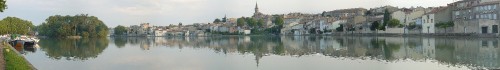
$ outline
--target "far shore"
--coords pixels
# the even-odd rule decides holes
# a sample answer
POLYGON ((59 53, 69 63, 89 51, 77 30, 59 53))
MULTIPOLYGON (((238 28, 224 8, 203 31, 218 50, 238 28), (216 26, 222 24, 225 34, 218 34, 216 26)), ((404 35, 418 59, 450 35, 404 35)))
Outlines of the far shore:
POLYGON ((497 34, 483 34, 465 33, 436 33, 432 34, 418 33, 410 34, 392 33, 337 33, 333 34, 309 34, 295 35, 291 35, 283 34, 285 35, 267 34, 259 34, 241 35, 218 35, 200 36, 136 36, 118 35, 112 35, 108 37, 210 37, 227 36, 351 36, 368 37, 372 36, 379 37, 462 37, 481 38, 499 38, 500 36, 497 34))

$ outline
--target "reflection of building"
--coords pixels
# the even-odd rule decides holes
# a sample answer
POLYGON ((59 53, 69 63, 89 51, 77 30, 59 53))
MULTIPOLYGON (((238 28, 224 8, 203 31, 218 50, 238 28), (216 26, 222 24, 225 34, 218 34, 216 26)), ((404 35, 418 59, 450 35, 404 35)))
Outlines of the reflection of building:
POLYGON ((429 58, 435 58, 436 54, 435 56, 435 49, 436 45, 435 47, 436 43, 435 45, 435 39, 431 38, 424 38, 423 40, 422 38, 423 51, 423 55, 429 58))
POLYGON ((261 60, 268 55, 300 57, 306 55, 315 55, 328 56, 334 58, 367 59, 365 60, 378 60, 382 62, 389 61, 397 61, 406 60, 421 62, 434 61, 438 61, 438 63, 453 66, 484 67, 491 69, 493 69, 500 66, 499 56, 498 39, 461 39, 439 38, 412 38, 390 37, 341 37, 319 36, 282 36, 278 37, 258 36, 227 36, 223 37, 166 37, 150 39, 146 38, 129 38, 128 42, 134 45, 138 45, 142 50, 147 50, 153 47, 192 48, 200 48, 213 50, 214 52, 223 54, 234 53, 238 53, 244 55, 250 54, 256 56, 251 58, 254 59, 257 65, 262 62, 261 60))

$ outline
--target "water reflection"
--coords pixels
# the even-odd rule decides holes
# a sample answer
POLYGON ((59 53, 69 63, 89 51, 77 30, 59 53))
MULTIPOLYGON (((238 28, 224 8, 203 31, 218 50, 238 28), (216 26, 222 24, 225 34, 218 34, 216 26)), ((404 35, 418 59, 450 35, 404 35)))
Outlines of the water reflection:
POLYGON ((40 48, 41 46, 40 50, 45 51, 46 55, 50 58, 52 58, 58 60, 62 59, 71 60, 87 60, 93 58, 97 58, 98 55, 103 52, 103 50, 107 48, 108 46, 108 39, 104 38, 97 39, 82 38, 84 39, 43 39, 39 42, 40 48))
MULTIPOLYGON (((219 53, 232 53, 251 54, 255 55, 255 58, 257 65, 262 57, 267 56, 271 54, 276 55, 299 57, 305 55, 320 54, 333 57, 343 57, 355 59, 365 59, 365 58, 390 62, 409 59, 416 61, 436 60, 443 64, 446 64, 452 66, 467 66, 471 68, 482 68, 495 69, 499 67, 500 60, 498 57, 498 43, 499 43, 498 39, 489 39, 445 38, 405 38, 383 37, 330 37, 308 36, 295 36, 275 37, 253 36, 252 37, 246 36, 236 36, 232 37, 227 37, 207 38, 203 37, 191 38, 180 38, 176 37, 160 38, 128 38, 129 44, 141 44, 141 47, 146 50, 153 45, 157 46, 176 47, 181 48, 185 47, 198 48, 210 48, 219 53)), ((124 42, 123 38, 114 40, 122 40, 119 42, 124 42)))
MULTIPOLYGON (((225 54, 232 53, 236 53, 240 55, 253 54, 255 62, 259 67, 260 60, 264 57, 273 55, 288 56, 299 58, 305 55, 322 55, 334 58, 360 59, 365 60, 376 60, 381 62, 396 63, 407 60, 420 62, 437 61, 438 63, 454 67, 465 66, 474 69, 484 68, 491 69, 498 69, 500 66, 498 39, 460 38, 436 38, 414 37, 407 38, 395 37, 338 37, 316 36, 230 36, 224 37, 150 37, 146 38, 140 37, 122 37, 110 38, 111 42, 115 44, 117 48, 129 47, 125 45, 133 45, 130 47, 136 47, 142 50, 152 50, 149 48, 153 47, 188 48, 199 48, 210 49, 216 53, 225 54)), ((64 58, 68 60, 85 60, 95 58, 108 46, 108 39, 82 39, 78 40, 66 39, 44 39, 40 42, 41 50, 46 52, 46 55, 57 60, 64 58)))

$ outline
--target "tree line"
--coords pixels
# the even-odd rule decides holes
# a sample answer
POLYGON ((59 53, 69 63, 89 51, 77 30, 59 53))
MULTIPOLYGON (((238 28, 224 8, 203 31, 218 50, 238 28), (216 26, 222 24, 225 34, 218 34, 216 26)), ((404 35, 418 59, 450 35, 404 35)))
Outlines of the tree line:
POLYGON ((26 20, 15 17, 7 17, 1 20, 0 21, 0 35, 7 34, 22 34, 26 35, 30 33, 33 28, 35 27, 32 23, 31 21, 26 20))
POLYGON ((96 17, 94 16, 90 16, 86 14, 80 14, 78 15, 73 16, 65 15, 67 16, 56 15, 48 17, 45 21, 45 22, 38 26, 39 34, 44 36, 53 37, 59 37, 72 36, 91 37, 106 37, 108 34, 108 27, 100 20, 96 17))

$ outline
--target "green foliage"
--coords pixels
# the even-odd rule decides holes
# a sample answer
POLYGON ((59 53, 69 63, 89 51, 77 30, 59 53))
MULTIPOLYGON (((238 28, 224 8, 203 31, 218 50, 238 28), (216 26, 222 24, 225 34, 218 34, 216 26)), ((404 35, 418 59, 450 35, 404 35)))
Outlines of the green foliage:
POLYGON ((31 70, 31 66, 30 68, 29 65, 27 61, 27 60, 24 59, 22 55, 18 55, 18 54, 14 52, 13 48, 9 48, 7 47, 8 45, 4 43, 3 42, 4 49, 9 50, 9 52, 8 52, 4 50, 3 53, 6 65, 5 66, 5 70, 31 70))
POLYGON ((251 27, 253 27, 257 26, 257 20, 256 20, 253 18, 246 18, 247 24, 248 25, 251 27))
POLYGON ((345 26, 341 24, 339 28, 338 26, 336 29, 336 31, 340 32, 345 30, 343 29, 344 27, 345 26))
POLYGON ((263 27, 265 23, 264 20, 260 19, 259 19, 256 24, 257 24, 257 27, 263 27))
POLYGON ((93 16, 89 16, 86 14, 81 14, 79 15, 72 16, 66 15, 68 16, 62 16, 58 15, 52 16, 46 19, 46 21, 39 26, 39 31, 40 35, 42 35, 52 37, 58 37, 73 36, 92 37, 106 37, 108 33, 108 27, 100 20, 97 17, 93 16))
POLYGON ((214 23, 218 23, 223 22, 218 18, 217 18, 212 22, 214 23))
POLYGON ((220 21, 225 22, 227 21, 227 17, 223 17, 225 18, 221 18, 223 19, 220 21))
POLYGON ((445 29, 445 34, 447 30, 446 29, 449 27, 453 27, 454 26, 454 22, 453 21, 450 21, 446 22, 439 22, 435 24, 435 27, 442 28, 444 28, 445 29))
POLYGON ((380 28, 380 30, 384 30, 385 31, 386 30, 385 26, 387 26, 387 25, 391 19, 391 17, 392 19, 391 14, 388 10, 389 9, 385 9, 384 11, 384 13, 383 17, 384 15, 382 28, 380 28))
POLYGON ((242 18, 238 18, 237 21, 237 26, 244 26, 246 21, 245 22, 245 18, 243 16, 242 18))
POLYGON ((114 34, 117 35, 125 35, 127 32, 127 28, 124 26, 119 25, 115 27, 114 30, 114 34))
POLYGON ((278 27, 282 27, 284 23, 284 18, 282 17, 275 17, 275 22, 274 20, 275 25, 280 26, 278 27))
POLYGON ((409 24, 407 28, 410 29, 418 29, 422 27, 418 25, 416 25, 416 22, 413 22, 409 23, 409 24))
POLYGON ((391 27, 395 27, 400 26, 400 21, 396 19, 390 19, 388 23, 388 26, 391 27))
POLYGON ((378 21, 374 21, 371 26, 370 29, 371 30, 373 31, 377 29, 380 29, 380 23, 378 21))
POLYGON ((30 31, 30 29, 36 27, 31 23, 33 22, 25 20, 15 17, 7 17, 3 19, 0 22, 0 34, 28 34, 30 31))
POLYGON ((434 25, 439 28, 444 28, 453 27, 454 25, 455 24, 451 21, 447 22, 439 22, 434 25))
POLYGON ((4 12, 5 9, 7 9, 6 0, 0 0, 0 12, 4 12))

